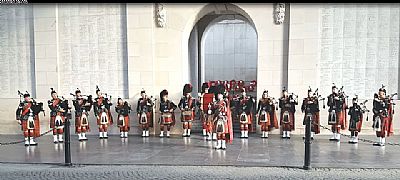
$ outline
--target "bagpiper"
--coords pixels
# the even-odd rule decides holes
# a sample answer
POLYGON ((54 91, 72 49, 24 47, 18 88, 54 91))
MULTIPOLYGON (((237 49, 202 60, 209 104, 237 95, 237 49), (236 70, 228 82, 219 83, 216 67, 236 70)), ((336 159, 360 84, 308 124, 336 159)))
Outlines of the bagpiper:
POLYGON ((214 103, 213 107, 214 109, 214 127, 217 137, 217 141, 215 145, 215 149, 221 149, 225 150, 226 148, 226 143, 227 141, 232 142, 233 135, 232 124, 231 114, 229 106, 229 102, 226 98, 225 100, 224 97, 225 89, 223 85, 218 85, 216 89, 215 96, 217 99, 214 103))
POLYGON ((309 121, 311 121, 311 139, 315 138, 314 137, 314 134, 318 134, 320 133, 320 129, 319 124, 320 126, 319 107, 319 97, 317 93, 318 89, 316 90, 314 94, 313 93, 311 89, 311 87, 309 87, 308 91, 308 95, 307 97, 303 99, 303 101, 301 109, 305 114, 304 113, 303 125, 307 125, 305 124, 309 121))
POLYGON ((181 121, 183 124, 183 137, 190 137, 191 129, 192 125, 192 121, 193 121, 195 116, 194 109, 196 104, 196 100, 191 95, 192 89, 193 89, 191 84, 185 84, 183 88, 183 97, 181 98, 179 103, 178 106, 180 108, 181 112, 181 121))
POLYGON ((366 109, 365 104, 368 100, 366 100, 362 103, 359 106, 358 101, 358 96, 356 95, 357 96, 352 99, 352 102, 353 104, 349 109, 348 115, 350 115, 349 125, 349 129, 348 129, 351 133, 351 138, 349 141, 349 143, 354 143, 352 144, 358 143, 358 133, 362 131, 361 130, 363 119, 363 114, 366 112, 370 112, 368 111, 370 110, 366 109))
POLYGON ((164 137, 164 126, 167 126, 167 132, 166 136, 169 138, 170 137, 170 133, 171 127, 175 125, 175 118, 174 111, 177 107, 173 102, 168 99, 168 91, 165 89, 160 92, 160 99, 161 97, 160 104, 160 108, 159 108, 161 115, 159 122, 160 124, 160 135, 159 135, 161 138, 164 137))
POLYGON ((373 103, 373 114, 374 112, 373 121, 373 128, 376 132, 377 138, 378 136, 378 141, 373 144, 375 146, 384 146, 385 144, 385 136, 389 137, 389 136, 393 135, 393 123, 392 123, 394 111, 393 104, 394 106, 393 100, 393 96, 398 94, 397 93, 389 95, 388 97, 386 94, 386 90, 384 85, 382 85, 382 86, 379 90, 378 94, 375 94, 375 95, 373 103))
POLYGON ((39 118, 38 114, 42 111, 44 112, 43 107, 43 103, 38 103, 32 98, 31 98, 29 93, 27 92, 23 95, 19 90, 18 93, 20 96, 20 102, 18 107, 16 111, 16 119, 21 126, 21 129, 23 132, 25 140, 25 146, 34 146, 38 144, 38 143, 34 141, 34 138, 36 138, 40 136, 40 127, 39 118), (23 96, 24 100, 22 102, 21 98, 23 96))
POLYGON ((282 129, 282 138, 286 138, 290 139, 290 132, 295 129, 295 106, 298 105, 298 96, 294 94, 293 93, 289 95, 287 89, 284 87, 282 91, 282 96, 279 100, 279 108, 281 109, 280 116, 280 122, 282 129))
POLYGON ((70 94, 75 96, 75 100, 74 98, 73 103, 75 110, 75 131, 78 135, 78 140, 81 141, 85 141, 87 140, 86 133, 90 131, 89 120, 88 121, 89 113, 90 112, 93 102, 92 97, 91 95, 85 96, 81 95, 81 90, 77 89, 74 94, 70 94))
POLYGON ((124 102, 122 98, 118 98, 117 101, 117 105, 115 106, 115 110, 117 113, 117 126, 119 127, 120 131, 120 137, 123 138, 128 138, 128 133, 130 129, 129 113, 131 112, 131 107, 126 100, 124 102))
POLYGON ((97 120, 97 124, 99 128, 99 138, 102 139, 107 139, 108 137, 107 133, 108 127, 112 125, 113 123, 113 118, 112 118, 110 109, 112 105, 111 100, 111 96, 109 97, 106 93, 104 97, 103 94, 100 90, 98 86, 96 86, 96 93, 97 97, 94 100, 94 105, 93 103, 94 108, 94 112, 97 120))
POLYGON ((152 127, 153 127, 153 113, 154 101, 156 101, 151 98, 153 97, 147 97, 145 90, 143 90, 140 92, 141 96, 138 100, 137 105, 137 110, 136 108, 138 118, 139 120, 139 124, 141 125, 142 131, 142 137, 149 137, 149 128, 152 127))
POLYGON ((253 98, 249 96, 246 95, 246 89, 244 88, 243 87, 241 91, 241 95, 239 98, 238 109, 237 107, 239 118, 241 134, 240 138, 248 138, 249 126, 251 127, 253 120, 253 114, 252 112, 254 111, 253 104, 255 103, 253 98))
POLYGON ((277 129, 279 128, 276 112, 276 105, 275 98, 271 97, 268 96, 268 91, 264 89, 262 96, 259 101, 258 103, 257 114, 258 124, 262 126, 261 127, 262 134, 261 138, 268 138, 268 131, 272 131, 274 128, 277 129))
POLYGON ((341 93, 338 92, 338 89, 335 84, 333 84, 332 89, 332 94, 330 94, 327 98, 327 104, 329 108, 328 111, 329 115, 328 116, 328 124, 331 125, 331 129, 333 133, 333 135, 330 139, 330 141, 340 141, 340 129, 344 130, 347 123, 346 122, 347 117, 346 110, 347 106, 345 100, 345 96, 341 93))
POLYGON ((64 124, 66 116, 66 114, 68 110, 68 104, 66 104, 66 100, 64 99, 59 98, 56 91, 52 88, 51 89, 51 95, 52 99, 48 101, 48 106, 50 109, 50 128, 53 129, 53 141, 54 143, 63 142, 63 136, 64 124))

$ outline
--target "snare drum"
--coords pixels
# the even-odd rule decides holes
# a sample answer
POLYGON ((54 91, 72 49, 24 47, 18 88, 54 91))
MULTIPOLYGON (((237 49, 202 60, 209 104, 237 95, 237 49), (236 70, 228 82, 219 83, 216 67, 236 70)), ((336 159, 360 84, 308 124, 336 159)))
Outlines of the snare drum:
POLYGON ((182 116, 183 116, 182 120, 185 121, 192 121, 193 119, 193 112, 189 110, 187 111, 182 111, 182 116))
POLYGON ((161 121, 162 119, 161 123, 164 124, 171 124, 173 122, 172 115, 171 113, 163 113, 161 116, 161 121))

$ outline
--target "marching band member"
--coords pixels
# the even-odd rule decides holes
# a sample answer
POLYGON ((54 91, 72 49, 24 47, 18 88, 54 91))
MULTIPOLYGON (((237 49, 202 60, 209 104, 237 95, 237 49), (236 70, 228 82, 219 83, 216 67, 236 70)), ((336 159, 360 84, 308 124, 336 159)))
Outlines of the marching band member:
POLYGON ((195 116, 194 112, 195 104, 196 103, 194 98, 192 97, 190 93, 192 92, 192 85, 190 84, 185 84, 183 88, 183 97, 181 98, 179 103, 178 106, 180 108, 181 112, 181 121, 183 124, 183 131, 184 131, 182 136, 185 137, 190 137, 191 129, 192 125, 192 121, 193 121, 195 116))
POLYGON ((199 105, 200 113, 201 126, 203 129, 202 128, 203 136, 207 136, 207 120, 205 116, 207 113, 208 107, 208 103, 211 103, 209 102, 203 102, 206 94, 212 94, 207 92, 209 88, 208 83, 203 83, 201 86, 201 90, 199 94, 199 99, 197 102, 198 107, 199 105))
POLYGON ((377 138, 378 136, 378 142, 377 142, 372 145, 377 146, 384 146, 385 144, 385 137, 393 135, 393 125, 392 120, 394 112, 393 103, 393 96, 397 94, 398 93, 388 96, 386 96, 386 90, 384 86, 382 85, 383 86, 379 89, 379 93, 375 95, 373 103, 373 114, 374 112, 373 121, 373 128, 376 132, 377 138))
POLYGON ((201 120, 203 124, 203 135, 206 135, 208 141, 212 140, 212 137, 214 133, 215 139, 217 138, 217 134, 213 132, 213 116, 214 114, 212 106, 214 102, 215 96, 214 98, 214 93, 210 92, 209 93, 209 88, 208 83, 203 83, 202 88, 202 94, 198 97, 200 97, 200 106, 201 120))
POLYGON ((87 140, 86 133, 90 130, 88 117, 93 103, 92 101, 92 97, 91 95, 87 96, 84 97, 79 89, 78 88, 75 92, 75 100, 73 100, 73 104, 75 109, 75 131, 78 135, 78 140, 81 141, 87 140))
POLYGON ((216 89, 215 96, 217 97, 217 101, 215 102, 213 106, 214 110, 214 123, 215 131, 217 135, 217 142, 215 148, 216 149, 221 149, 225 150, 226 148, 226 142, 228 141, 232 142, 233 135, 232 126, 231 113, 229 109, 229 102, 225 99, 224 98, 224 93, 225 89, 223 85, 218 85, 216 89), (229 136, 229 140, 228 138, 227 136, 229 136))
POLYGON ((65 118, 66 112, 67 114, 68 107, 66 107, 62 104, 63 100, 59 98, 58 97, 57 93, 52 87, 51 90, 51 95, 52 99, 48 101, 48 106, 50 109, 50 126, 53 130, 53 141, 54 143, 63 142, 63 136, 62 138, 63 133, 65 118))
POLYGON ((307 120, 311 120, 311 139, 313 139, 314 135, 314 134, 318 134, 320 133, 320 129, 319 124, 320 124, 319 113, 319 104, 318 95, 317 97, 315 92, 314 95, 310 87, 308 90, 308 95, 307 97, 303 99, 303 101, 301 109, 305 114, 304 116, 303 125, 306 125, 307 120))
POLYGON ((164 137, 164 126, 167 126, 167 133, 166 135, 169 139, 170 135, 170 130, 172 125, 173 127, 175 124, 175 118, 174 111, 177 107, 173 102, 168 99, 168 91, 164 89, 164 90, 160 92, 160 96, 161 100, 160 103, 160 107, 159 109, 161 113, 161 116, 159 121, 160 125, 160 136, 161 138, 164 137))
POLYGON ((282 138, 289 138, 290 140, 290 132, 295 129, 295 118, 294 114, 296 110, 295 111, 295 107, 298 103, 297 98, 297 96, 293 94, 289 95, 287 89, 284 87, 282 91, 282 96, 279 100, 279 108, 281 109, 280 116, 280 123, 283 131, 282 138))
POLYGON ((248 134, 249 128, 252 124, 253 120, 252 108, 254 103, 254 99, 249 96, 246 95, 246 91, 245 88, 242 88, 241 93, 242 93, 240 97, 239 96, 239 101, 238 106, 239 104, 238 111, 240 126, 241 134, 241 138, 248 138, 248 134))
POLYGON ((345 129, 346 123, 346 110, 345 97, 341 94, 338 92, 338 88, 334 85, 332 87, 332 94, 331 94, 327 97, 328 101, 327 104, 329 107, 328 111, 329 113, 328 120, 328 124, 332 126, 331 129, 333 133, 333 136, 329 139, 332 141, 340 141, 340 129, 345 129))
POLYGON ((44 112, 43 107, 43 103, 38 103, 32 98, 31 98, 29 93, 27 91, 24 95, 18 91, 19 95, 24 97, 23 101, 22 102, 20 98, 20 103, 16 111, 16 119, 21 126, 21 129, 23 132, 25 140, 25 146, 29 146, 30 145, 34 146, 38 143, 34 141, 34 137, 35 138, 40 136, 40 127, 39 118, 38 114, 42 111, 44 112))
POLYGON ((112 106, 111 99, 111 95, 109 99, 106 93, 104 97, 98 86, 96 86, 96 92, 97 98, 94 99, 94 105, 93 103, 94 108, 94 112, 97 119, 97 124, 99 127, 99 139, 108 138, 107 133, 108 127, 112 125, 113 124, 113 120, 111 114, 110 107, 112 106))
POLYGON ((150 98, 147 97, 145 90, 143 90, 139 93, 141 93, 141 99, 140 97, 137 103, 137 110, 136 108, 138 118, 139 120, 139 124, 141 125, 142 129, 142 137, 149 137, 149 128, 152 127, 153 127, 153 113, 154 101, 150 98))
POLYGON ((278 129, 279 128, 277 119, 275 102, 274 98, 269 97, 268 95, 268 91, 264 90, 262 96, 259 101, 258 103, 257 114, 258 124, 261 125, 262 136, 260 137, 264 138, 268 138, 268 131, 270 131, 274 129, 274 128, 278 129))
MULTIPOLYGON (((352 105, 349 109, 348 115, 350 115, 349 130, 351 133, 351 138, 349 141, 349 143, 358 143, 358 134, 361 130, 363 118, 363 113, 364 113, 368 111, 365 107, 364 110, 358 103, 358 98, 356 95, 356 97, 352 99, 353 107, 352 105)), ((360 104, 365 106, 367 100, 363 103, 360 104)))
POLYGON ((128 132, 130 129, 129 116, 130 110, 131 112, 131 107, 128 103, 127 101, 123 101, 122 98, 118 98, 117 103, 116 107, 115 105, 115 110, 117 113, 117 125, 120 129, 120 137, 123 138, 128 138, 128 132))

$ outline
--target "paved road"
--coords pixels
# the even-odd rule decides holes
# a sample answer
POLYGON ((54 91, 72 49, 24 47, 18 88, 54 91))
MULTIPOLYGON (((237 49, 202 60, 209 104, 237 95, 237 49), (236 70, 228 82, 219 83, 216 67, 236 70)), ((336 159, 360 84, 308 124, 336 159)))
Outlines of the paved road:
MULTIPOLYGON (((325 168, 312 169, 307 171, 297 168, 260 167, 245 167, 223 166, 165 166, 143 165, 96 165, 82 166, 66 167, 55 165, 33 164, 4 164, 0 163, 0 176, 2 180, 31 179, 202 179, 268 179, 341 179, 398 179, 400 176, 400 169, 347 169, 325 168)), ((353 167, 357 167, 356 163, 353 167)))

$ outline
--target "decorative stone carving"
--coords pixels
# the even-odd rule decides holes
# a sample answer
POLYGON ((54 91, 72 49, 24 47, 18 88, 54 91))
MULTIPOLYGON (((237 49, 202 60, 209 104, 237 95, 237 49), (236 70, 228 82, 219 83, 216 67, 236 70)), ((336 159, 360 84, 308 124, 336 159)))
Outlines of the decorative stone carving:
POLYGON ((282 24, 284 22, 285 16, 285 3, 275 3, 274 11, 275 23, 276 24, 282 24))
POLYGON ((156 3, 156 11, 157 25, 160 27, 165 27, 166 23, 166 11, 163 4, 159 3, 156 3))

